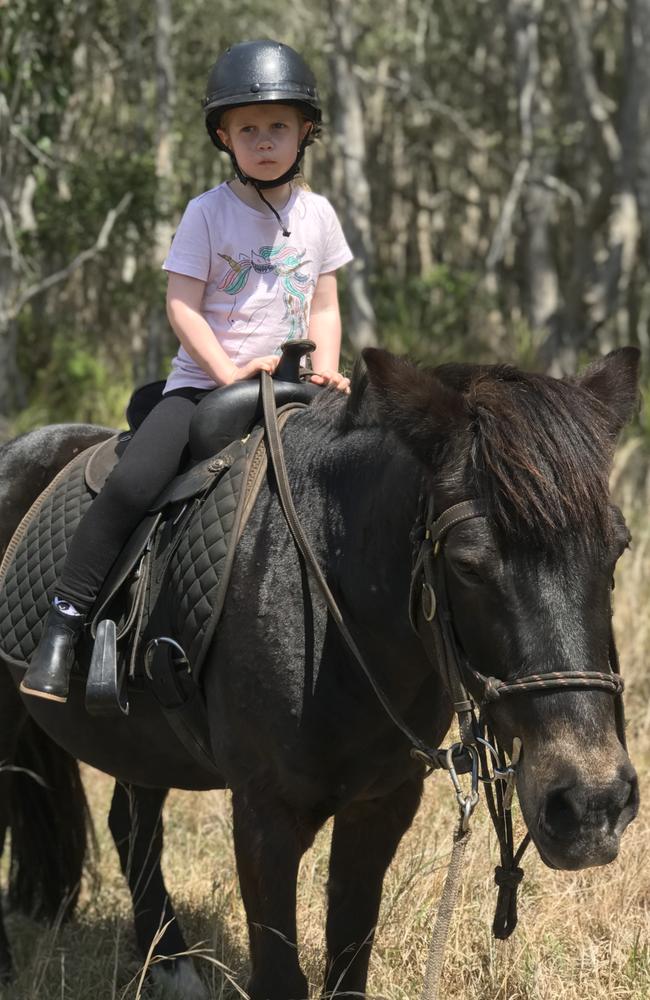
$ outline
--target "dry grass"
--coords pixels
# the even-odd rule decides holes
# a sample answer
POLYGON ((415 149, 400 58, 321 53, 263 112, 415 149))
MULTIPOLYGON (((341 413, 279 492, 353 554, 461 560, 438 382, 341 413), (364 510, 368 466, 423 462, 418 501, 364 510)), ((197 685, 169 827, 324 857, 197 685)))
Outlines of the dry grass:
MULTIPOLYGON (((491 874, 497 851, 483 810, 475 821, 461 899, 452 924, 445 967, 443 996, 448 1000, 645 1000, 650 996, 650 835, 647 810, 627 832, 619 860, 608 868, 577 873, 551 873, 532 851, 525 861, 526 876, 520 895, 520 923, 512 939, 504 944, 491 941, 490 930, 495 896, 491 874)), ((49 931, 25 919, 8 919, 19 976, 12 988, 0 996, 17 1000, 88 1000, 134 1000, 139 994, 139 964, 131 931, 129 899, 108 834, 101 828, 101 890, 94 897, 87 890, 74 924, 49 931)), ((235 872, 227 797, 222 793, 173 793, 167 811, 166 876, 189 942, 202 947, 244 983, 246 969, 246 932, 235 872)), ((454 813, 453 799, 441 778, 430 781, 423 807, 388 874, 369 983, 370 992, 394 1000, 412 1000, 420 995, 430 932, 449 854, 454 813)), ((324 896, 328 843, 325 830, 302 863, 299 904, 301 954, 306 974, 317 990, 323 959, 324 896)), ((96 772, 86 771, 87 784, 99 824, 110 802, 111 782, 96 772)), ((233 999, 239 995, 219 967, 203 959, 200 963, 216 998, 233 999)), ((636 753, 636 762, 642 765, 644 800, 650 797, 650 761, 636 753)))
MULTIPOLYGON (((484 806, 476 815, 461 899, 453 920, 443 976, 444 1000, 646 1000, 650 995, 650 719, 650 673, 645 666, 650 644, 647 604, 650 535, 646 530, 635 550, 627 556, 616 588, 616 618, 622 665, 628 684, 626 696, 630 752, 640 772, 642 803, 640 816, 626 834, 618 861, 606 868, 577 873, 550 872, 531 849, 524 862, 526 875, 520 894, 520 924, 510 942, 495 943, 489 934, 495 899, 491 876, 497 853, 484 806)), ((155 996, 142 985, 131 926, 130 902, 105 823, 113 783, 88 768, 84 775, 99 833, 101 889, 96 894, 88 880, 77 917, 70 926, 48 930, 15 916, 7 920, 19 975, 12 987, 0 993, 3 1000, 129 1000, 155 996)), ((235 871, 227 793, 172 793, 167 808, 165 874, 188 940, 205 952, 198 964, 216 999, 232 1000, 239 995, 224 967, 243 984, 247 966, 246 930, 235 871)), ((430 932, 450 850, 455 811, 453 796, 442 775, 429 780, 424 803, 387 877, 369 984, 369 993, 394 1000, 413 1000, 420 995, 430 932)), ((325 829, 303 861, 299 894, 300 949, 304 968, 316 996, 323 963, 324 894, 329 836, 325 829)))

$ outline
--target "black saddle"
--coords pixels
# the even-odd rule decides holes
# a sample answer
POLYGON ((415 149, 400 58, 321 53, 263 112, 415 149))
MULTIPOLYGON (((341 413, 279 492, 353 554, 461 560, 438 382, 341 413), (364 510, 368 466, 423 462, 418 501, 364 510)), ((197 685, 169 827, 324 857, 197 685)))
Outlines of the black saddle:
MULTIPOLYGON (((89 709, 100 714, 126 710, 121 682, 127 672, 133 679, 135 655, 157 631, 150 619, 149 635, 142 631, 165 578, 175 577, 175 593, 180 593, 178 635, 187 650, 195 687, 204 649, 219 617, 236 541, 264 475, 266 456, 260 428, 251 432, 261 416, 260 384, 256 379, 208 392, 198 406, 192 426, 189 465, 167 486, 114 565, 97 602, 92 619, 92 634, 98 636, 87 692, 89 709), (205 548, 207 536, 212 574, 198 573, 197 553, 205 548), (120 655, 120 675, 116 676, 115 641, 122 635, 132 649, 120 655)), ((132 432, 118 436, 77 457, 38 500, 25 521, 1 593, 5 605, 0 632, 0 648, 8 660, 18 665, 28 662, 39 635, 57 571, 78 521, 127 445, 132 433, 161 398, 163 383, 153 383, 135 392, 127 413, 132 432)), ((320 390, 315 384, 299 381, 299 358, 312 347, 311 341, 287 344, 274 381, 276 401, 287 414, 311 401, 320 390)), ((178 661, 171 646, 155 652, 154 676, 177 678, 178 661), (167 657, 167 669, 158 661, 167 657)))
MULTIPOLYGON (((204 487, 212 458, 233 442, 246 438, 262 418, 261 388, 258 378, 207 391, 199 403, 190 425, 187 460, 181 467, 179 474, 154 503, 151 512, 158 511, 174 500, 186 499, 204 487)), ((133 434, 163 397, 164 381, 156 381, 135 389, 127 406, 126 415, 129 430, 109 439, 90 456, 86 469, 86 482, 92 493, 98 493, 127 446, 133 434)), ((323 388, 302 378, 299 362, 305 353, 316 348, 310 340, 286 341, 282 346, 283 354, 273 378, 276 409, 294 403, 309 404, 323 388)))
MULTIPOLYGON (((182 463, 178 474, 156 500, 148 513, 154 514, 175 502, 185 501, 203 491, 221 469, 214 465, 215 457, 234 442, 244 440, 262 420, 261 384, 258 378, 207 391, 197 406, 190 425, 187 460, 182 463)), ((86 484, 95 495, 99 492, 136 431, 163 396, 164 380, 138 387, 132 395, 126 410, 129 431, 115 435, 96 448, 87 461, 85 475, 86 484)), ((311 340, 286 341, 282 346, 282 357, 272 380, 277 410, 289 404, 310 404, 323 388, 301 378, 300 359, 316 346, 311 340)))
MULTIPOLYGON (((192 461, 200 461, 214 455, 233 441, 245 437, 262 418, 261 389, 259 379, 250 379, 208 391, 198 405, 190 426, 189 439, 189 450, 192 461)), ((310 403, 322 388, 311 382, 301 380, 299 360, 316 346, 311 340, 287 341, 282 346, 282 357, 273 377, 276 408, 291 403, 310 403)), ((158 381, 138 388, 133 394, 127 408, 126 415, 130 430, 135 431, 162 398, 165 381, 158 381)))

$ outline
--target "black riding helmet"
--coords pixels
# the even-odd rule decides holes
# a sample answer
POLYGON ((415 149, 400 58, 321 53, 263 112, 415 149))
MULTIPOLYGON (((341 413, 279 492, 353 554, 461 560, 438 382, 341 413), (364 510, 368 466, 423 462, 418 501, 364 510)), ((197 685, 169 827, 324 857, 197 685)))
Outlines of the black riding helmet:
POLYGON ((272 40, 260 40, 234 44, 220 56, 210 71, 203 106, 207 131, 215 146, 230 155, 236 174, 243 183, 251 183, 279 220, 278 214, 262 195, 262 189, 280 186, 291 180, 298 172, 305 149, 318 134, 321 120, 321 109, 314 75, 302 57, 291 47, 272 40), (232 108, 255 104, 277 103, 293 105, 312 123, 312 127, 302 142, 293 165, 279 178, 269 181, 250 177, 242 172, 232 151, 222 142, 217 133, 224 112, 232 108))

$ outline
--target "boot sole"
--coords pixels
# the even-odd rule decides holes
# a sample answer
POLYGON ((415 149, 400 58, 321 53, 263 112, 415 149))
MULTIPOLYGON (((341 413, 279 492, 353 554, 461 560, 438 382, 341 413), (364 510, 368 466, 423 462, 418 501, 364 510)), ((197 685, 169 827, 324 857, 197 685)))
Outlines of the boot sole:
POLYGON ((67 696, 60 696, 25 686, 23 681, 20 685, 19 690, 23 693, 35 697, 60 703, 67 703, 67 696))

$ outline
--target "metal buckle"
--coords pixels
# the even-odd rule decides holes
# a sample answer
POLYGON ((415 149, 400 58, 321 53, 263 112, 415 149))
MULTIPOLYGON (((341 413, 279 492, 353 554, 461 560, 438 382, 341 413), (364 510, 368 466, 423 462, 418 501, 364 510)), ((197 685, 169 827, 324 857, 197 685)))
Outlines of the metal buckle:
POLYGON ((486 784, 492 784, 498 781, 504 782, 503 805, 506 810, 511 809, 515 789, 516 771, 521 752, 522 742, 517 736, 513 740, 513 750, 510 764, 506 764, 496 749, 489 741, 482 737, 476 735, 476 741, 486 749, 492 759, 492 774, 479 775, 479 780, 486 784))

